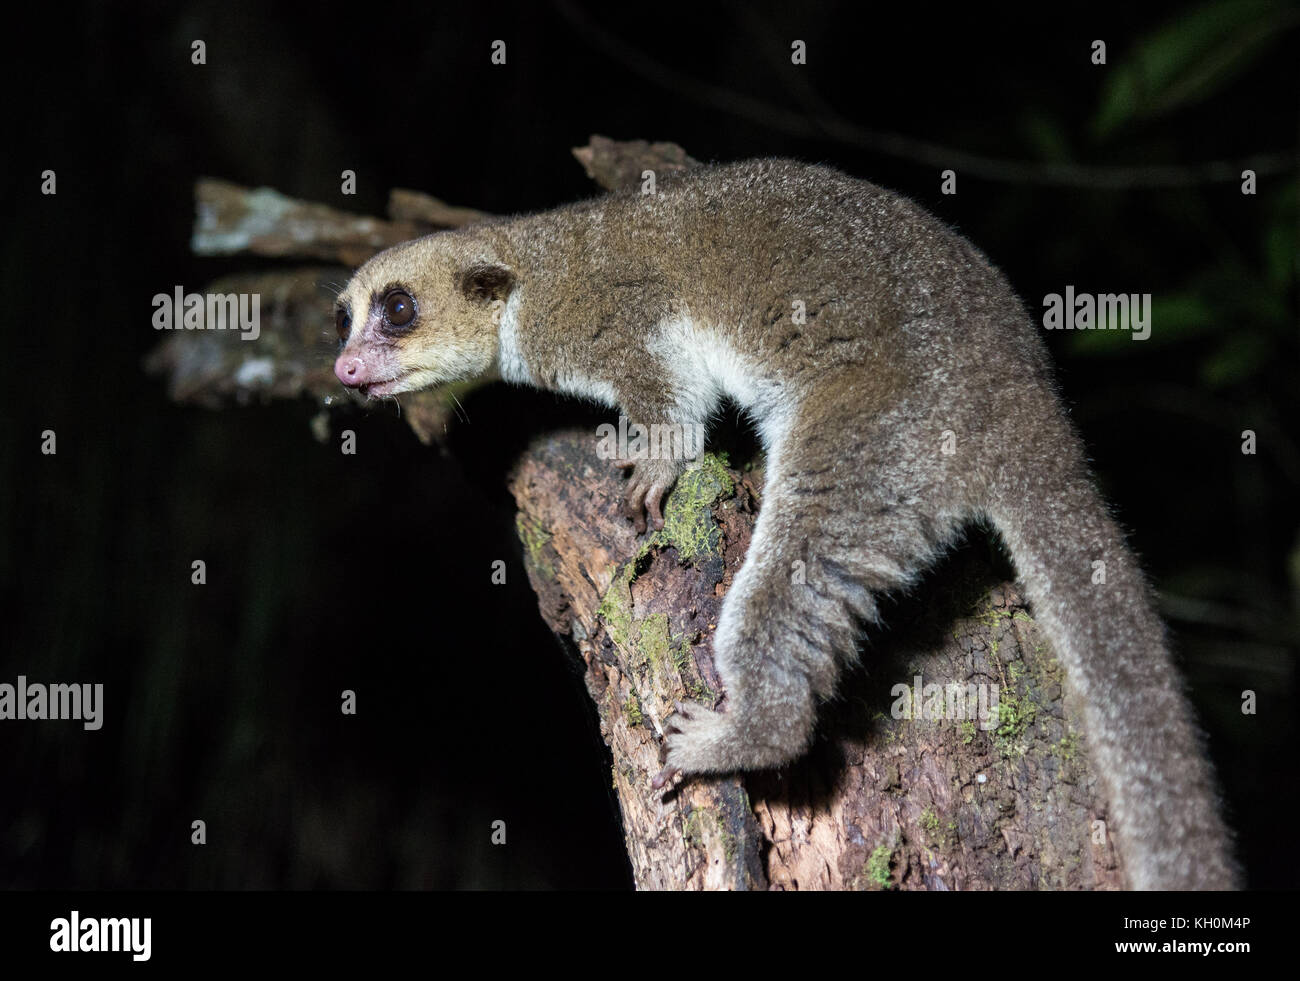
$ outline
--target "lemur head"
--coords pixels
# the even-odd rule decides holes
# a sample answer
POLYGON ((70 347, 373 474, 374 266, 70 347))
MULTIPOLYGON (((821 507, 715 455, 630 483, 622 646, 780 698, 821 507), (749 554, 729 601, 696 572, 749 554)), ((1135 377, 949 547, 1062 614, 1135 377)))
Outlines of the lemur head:
POLYGON ((358 269, 335 303, 337 331, 344 346, 336 361, 335 372, 342 383, 371 396, 389 395, 483 375, 495 364, 498 348, 498 324, 516 276, 481 236, 459 232, 444 232, 401 244, 376 255, 358 269))

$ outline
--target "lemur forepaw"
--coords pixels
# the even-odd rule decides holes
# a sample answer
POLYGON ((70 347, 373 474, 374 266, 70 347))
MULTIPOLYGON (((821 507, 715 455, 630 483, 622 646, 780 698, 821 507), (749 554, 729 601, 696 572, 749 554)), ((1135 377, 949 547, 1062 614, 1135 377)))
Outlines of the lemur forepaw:
POLYGON ((614 461, 617 466, 634 468, 625 494, 624 513, 633 522, 637 534, 643 533, 647 528, 646 518, 648 514, 653 530, 661 530, 665 524, 662 509, 662 499, 676 481, 680 466, 673 460, 647 459, 632 460, 620 459, 614 461))

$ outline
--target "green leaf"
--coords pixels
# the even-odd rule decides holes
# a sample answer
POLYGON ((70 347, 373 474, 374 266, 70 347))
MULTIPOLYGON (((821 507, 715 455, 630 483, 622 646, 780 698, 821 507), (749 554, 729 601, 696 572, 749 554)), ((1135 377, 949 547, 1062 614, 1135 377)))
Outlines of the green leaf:
POLYGON ((1268 283, 1280 289, 1284 289, 1300 277, 1300 238, 1297 234, 1297 200, 1296 185, 1289 181, 1275 204, 1271 204, 1273 220, 1265 235, 1265 266, 1268 283))
POLYGON ((1070 147, 1067 130, 1060 120, 1038 111, 1031 111, 1022 118, 1020 127, 1024 140, 1033 150, 1039 160, 1054 162, 1067 162, 1073 159, 1074 155, 1070 147))
POLYGON ((1186 291, 1177 293, 1157 294, 1152 297, 1150 318, 1151 334, 1147 340, 1137 341, 1133 339, 1131 323, 1118 323, 1115 328, 1071 331, 1068 348, 1071 353, 1083 356, 1109 355, 1139 353, 1133 345, 1166 344, 1201 335, 1214 329, 1220 320, 1211 303, 1199 292, 1186 291))
POLYGON ((1105 140, 1129 123, 1166 114, 1212 95, 1255 59, 1288 28, 1300 21, 1300 13, 1294 6, 1274 0, 1214 0, 1172 20, 1139 42, 1130 55, 1109 70, 1092 126, 1094 137, 1105 140))
POLYGON ((1268 356, 1269 346, 1258 333, 1240 333, 1230 338, 1211 356, 1202 363, 1200 372, 1203 382, 1210 387, 1219 389, 1246 381, 1261 369, 1268 356))

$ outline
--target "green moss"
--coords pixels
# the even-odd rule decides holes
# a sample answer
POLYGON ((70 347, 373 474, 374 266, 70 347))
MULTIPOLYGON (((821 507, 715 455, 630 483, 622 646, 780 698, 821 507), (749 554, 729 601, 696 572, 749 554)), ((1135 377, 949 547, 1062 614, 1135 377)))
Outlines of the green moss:
POLYGON ((960 723, 960 729, 962 733, 962 741, 963 745, 970 745, 974 740, 976 733, 976 724, 972 721, 967 720, 960 723))
POLYGON ((722 814, 707 808, 695 808, 686 818, 683 823, 682 833, 684 842, 689 846, 705 849, 710 838, 714 837, 721 842, 725 859, 729 862, 734 860, 738 850, 738 843, 735 835, 729 832, 722 814))
MULTIPOLYGON (((691 698, 708 703, 717 697, 699 677, 691 657, 691 637, 672 637, 668 615, 660 612, 637 619, 631 587, 656 550, 672 544, 682 561, 695 561, 707 555, 720 556, 720 533, 711 509, 717 501, 735 494, 735 485, 727 471, 724 457, 706 453, 699 462, 683 473, 665 507, 665 528, 642 543, 636 555, 617 570, 596 611, 614 644, 626 654, 628 667, 637 670, 648 667, 649 673, 662 679, 675 673, 691 698)), ((526 545, 539 550, 550 537, 526 525, 520 520, 520 534, 526 545)))
POLYGON ((616 790, 619 782, 619 778, 621 775, 625 783, 636 786, 639 775, 629 763, 625 762, 618 766, 611 767, 611 786, 616 790))
MULTIPOLYGON (((982 612, 975 615, 974 619, 983 626, 989 635, 988 640, 991 652, 995 655, 999 652, 1000 643, 995 635, 998 629, 998 624, 1004 620, 1032 622, 1032 618, 1023 611, 1007 611, 990 606, 982 612)), ((981 598, 981 602, 988 600, 989 594, 987 593, 981 598)))
POLYGON ((542 528, 539 523, 520 512, 516 517, 516 531, 525 549, 526 557, 531 567, 539 574, 548 579, 554 578, 555 574, 554 569, 545 552, 545 547, 551 540, 552 536, 542 528))
POLYGON ((720 534, 711 509, 717 501, 734 496, 735 488, 723 458, 706 452, 697 463, 683 472, 666 503, 664 511, 665 524, 662 535, 665 542, 672 545, 684 561, 696 561, 702 557, 720 555, 720 534))
POLYGON ((927 808, 921 815, 919 823, 921 827, 935 847, 941 849, 951 848, 957 842, 957 823, 955 819, 944 824, 933 808, 927 808))
POLYGON ((710 821, 710 817, 714 819, 713 823, 720 822, 720 818, 705 808, 694 808, 683 822, 682 833, 684 842, 690 846, 703 848, 705 844, 710 821))
POLYGON ((725 832, 722 832, 724 855, 728 862, 734 862, 738 849, 738 845, 735 836, 725 832))
POLYGON ((636 644, 638 650, 648 663, 652 671, 657 675, 661 673, 670 656, 669 620, 666 613, 649 614, 638 623, 638 634, 636 644))
POLYGON ((671 651, 672 663, 685 690, 692 700, 707 703, 716 702, 717 696, 704 682, 700 676, 692 656, 692 645, 690 637, 684 637, 671 651))
POLYGON ((672 650, 671 654, 673 666, 680 674, 686 671, 690 662, 691 645, 689 640, 683 639, 683 641, 672 650))
POLYGON ((630 726, 642 726, 645 722, 641 704, 635 693, 631 693, 623 705, 624 715, 630 726))
POLYGON ((973 619, 987 629, 994 629, 997 625, 999 621, 1008 615, 1004 611, 993 608, 989 608, 979 613, 973 615, 973 619))
POLYGON ((717 693, 710 688, 701 680, 691 680, 684 682, 685 689, 693 700, 706 703, 711 703, 717 701, 717 693))
POLYGON ((1009 756, 1023 753, 1023 746, 1020 741, 1029 726, 1036 718, 1037 708, 1029 698, 1021 695, 1013 689, 1007 688, 1000 693, 998 709, 998 725, 996 729, 997 741, 1004 755, 1009 756))
POLYGON ((674 671, 688 695, 695 700, 707 703, 716 700, 716 695, 698 676, 691 658, 691 642, 689 637, 674 638, 670 632, 670 623, 667 613, 655 613, 638 620, 634 614, 630 585, 635 578, 635 560, 622 570, 605 594, 597 611, 613 642, 626 654, 628 667, 637 671, 646 668, 651 676, 663 679, 667 672, 674 671))
POLYGON ((634 636, 632 608, 631 585, 636 579, 653 549, 655 542, 653 537, 642 545, 635 556, 618 570, 597 611, 599 617, 605 622, 611 638, 619 647, 626 647, 634 636))
POLYGON ((881 889, 892 889, 891 869, 893 857, 893 848, 888 845, 882 845, 873 850, 868 860, 865 871, 866 876, 869 881, 881 889))
POLYGON ((1079 742, 1077 734, 1073 732, 1068 732, 1056 745, 1055 750, 1062 759, 1067 762, 1073 761, 1077 756, 1079 748, 1079 742))
POLYGON ((615 644, 621 648, 626 648, 629 642, 632 627, 630 581, 622 577, 616 577, 603 598, 597 611, 598 615, 605 624, 611 638, 615 644))

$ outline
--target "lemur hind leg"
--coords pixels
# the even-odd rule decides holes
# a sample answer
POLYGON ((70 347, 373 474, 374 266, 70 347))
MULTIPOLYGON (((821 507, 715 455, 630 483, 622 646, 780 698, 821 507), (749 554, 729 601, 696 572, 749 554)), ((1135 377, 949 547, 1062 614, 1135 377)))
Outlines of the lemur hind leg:
POLYGON ((726 689, 726 712, 697 705, 684 706, 668 720, 666 769, 654 781, 660 787, 675 774, 760 769, 782 765, 802 755, 812 740, 818 701, 832 695, 841 669, 855 658, 861 624, 877 618, 877 596, 910 584, 953 538, 961 523, 960 509, 946 507, 942 473, 919 484, 917 475, 936 471, 915 465, 917 453, 940 453, 939 437, 890 413, 864 419, 846 445, 844 426, 821 425, 822 417, 846 410, 845 402, 823 399, 803 408, 784 434, 770 441, 764 497, 746 559, 726 596, 714 640, 714 662, 726 689))

